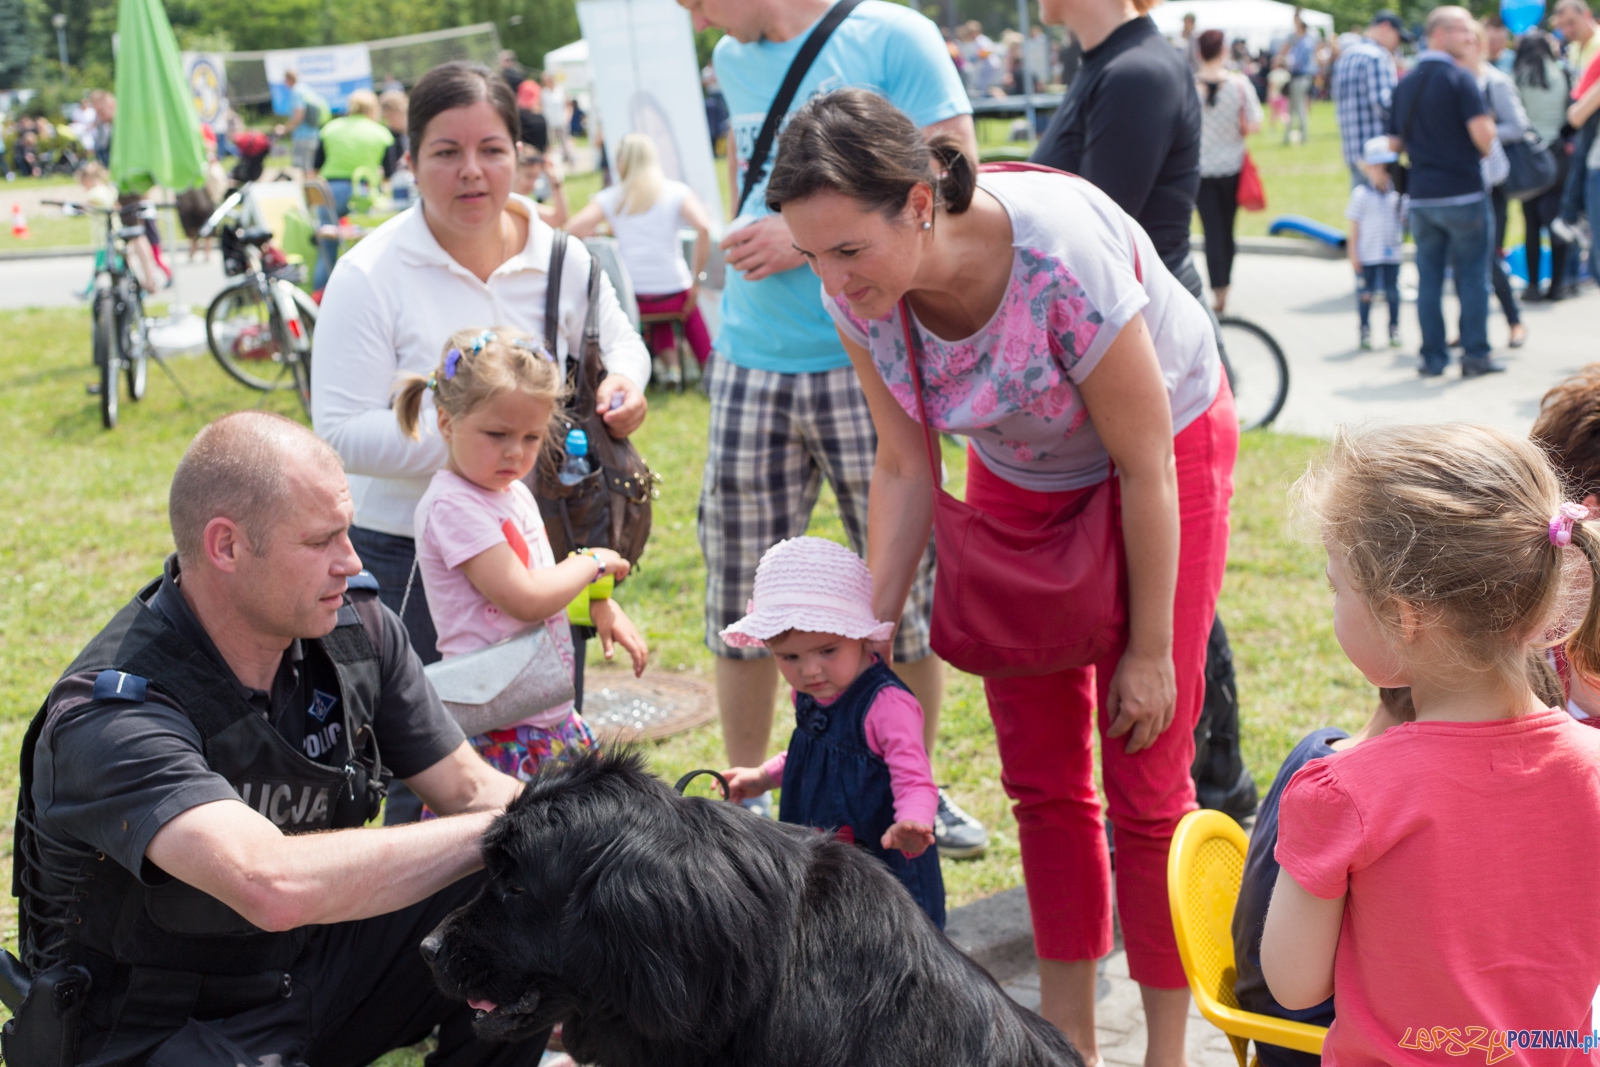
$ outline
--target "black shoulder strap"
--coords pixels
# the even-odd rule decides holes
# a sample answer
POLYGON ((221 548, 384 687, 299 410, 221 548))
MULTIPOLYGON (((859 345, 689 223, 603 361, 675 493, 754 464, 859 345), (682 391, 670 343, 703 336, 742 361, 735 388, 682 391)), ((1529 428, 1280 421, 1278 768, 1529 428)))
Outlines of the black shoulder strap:
POLYGON ((553 235, 550 261, 547 273, 547 294, 545 310, 545 346, 553 359, 558 355, 559 311, 561 282, 569 233, 561 229, 555 229, 553 235))
POLYGON ((739 217, 753 189, 762 179, 767 159, 780 127, 806 74, 832 33, 860 2, 860 0, 838 0, 815 26, 790 65, 763 123, 749 157, 744 182, 734 217, 739 217))

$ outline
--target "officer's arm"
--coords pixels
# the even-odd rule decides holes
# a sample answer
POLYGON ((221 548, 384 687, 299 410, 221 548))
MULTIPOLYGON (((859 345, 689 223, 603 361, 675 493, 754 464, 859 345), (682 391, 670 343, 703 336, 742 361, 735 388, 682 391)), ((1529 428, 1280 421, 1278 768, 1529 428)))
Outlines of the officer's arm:
POLYGON ((285 837, 271 821, 238 800, 220 800, 191 808, 164 824, 147 846, 145 858, 170 875, 219 899, 262 930, 276 931, 369 918, 391 912, 419 902, 482 866, 478 842, 497 812, 485 811, 383 829, 351 829, 285 837))
POLYGON ((468 742, 463 741, 458 748, 420 773, 404 780, 435 814, 450 815, 461 813, 504 810, 522 789, 522 783, 490 766, 476 753, 468 742))

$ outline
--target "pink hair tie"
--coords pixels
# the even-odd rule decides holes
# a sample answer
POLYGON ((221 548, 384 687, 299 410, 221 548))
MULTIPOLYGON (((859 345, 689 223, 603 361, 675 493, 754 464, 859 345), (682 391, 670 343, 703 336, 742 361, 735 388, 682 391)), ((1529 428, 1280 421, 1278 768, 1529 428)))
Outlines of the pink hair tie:
POLYGON ((1552 516, 1549 522, 1549 537, 1552 544, 1561 547, 1570 546, 1574 523, 1589 518, 1589 509, 1582 505, 1564 501, 1556 514, 1552 516))

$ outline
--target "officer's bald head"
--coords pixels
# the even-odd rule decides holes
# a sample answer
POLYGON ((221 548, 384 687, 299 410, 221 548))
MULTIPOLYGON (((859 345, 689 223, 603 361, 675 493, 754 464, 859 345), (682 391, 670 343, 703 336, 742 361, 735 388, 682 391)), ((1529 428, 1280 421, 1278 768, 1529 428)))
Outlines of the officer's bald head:
POLYGON ((169 494, 169 519, 180 564, 190 564, 202 558, 205 529, 214 518, 225 517, 240 526, 255 553, 263 554, 276 517, 284 511, 291 489, 293 471, 308 469, 343 471, 337 452, 303 425, 272 413, 253 411, 229 414, 203 428, 185 452, 174 474, 169 494))

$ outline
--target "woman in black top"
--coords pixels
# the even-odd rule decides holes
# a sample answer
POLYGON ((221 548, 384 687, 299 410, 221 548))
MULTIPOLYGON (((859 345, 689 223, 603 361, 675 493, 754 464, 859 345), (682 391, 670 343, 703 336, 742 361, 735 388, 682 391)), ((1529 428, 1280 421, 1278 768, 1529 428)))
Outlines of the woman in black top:
MULTIPOLYGON (((1190 226, 1199 184, 1200 103, 1187 58, 1164 39, 1146 13, 1154 0, 1040 0, 1041 22, 1069 28, 1083 47, 1081 65, 1031 161, 1077 174, 1097 185, 1143 226, 1168 269, 1200 300, 1204 292, 1190 256, 1190 226)), ((1096 962, 1039 960, 1042 1015, 1058 1023, 1092 1066, 1099 1061, 1094 1021, 1096 962)), ((1182 1067, 1186 1064, 1185 1035, 1189 996, 1187 987, 1163 988, 1140 984, 1147 1025, 1146 1067, 1182 1067)))
POLYGON ((1146 229, 1166 265, 1198 299, 1203 291, 1189 251, 1190 224, 1199 183, 1200 106, 1192 75, 1184 56, 1165 40, 1144 12, 1152 5, 1146 0, 1041 0, 1041 21, 1066 25, 1083 44, 1082 65, 1034 153, 1032 161, 1081 175, 1105 191, 1146 229))

